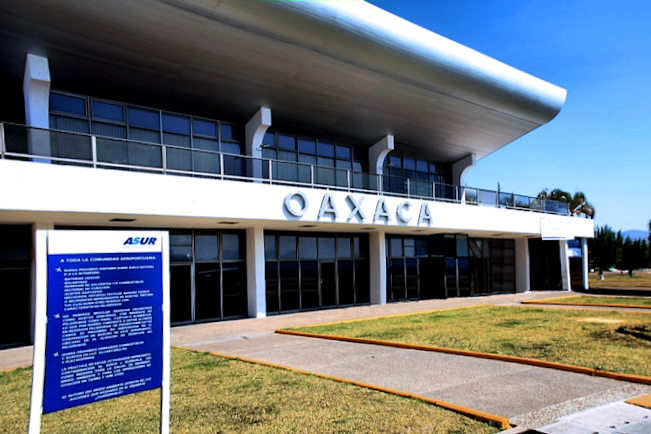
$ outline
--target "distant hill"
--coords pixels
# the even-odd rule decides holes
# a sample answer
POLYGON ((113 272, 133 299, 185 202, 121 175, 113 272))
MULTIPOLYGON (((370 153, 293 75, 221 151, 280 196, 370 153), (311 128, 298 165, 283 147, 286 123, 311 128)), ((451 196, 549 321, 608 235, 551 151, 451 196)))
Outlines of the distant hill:
POLYGON ((628 237, 632 240, 648 240, 649 233, 647 231, 641 230, 629 230, 621 232, 624 238, 628 237))

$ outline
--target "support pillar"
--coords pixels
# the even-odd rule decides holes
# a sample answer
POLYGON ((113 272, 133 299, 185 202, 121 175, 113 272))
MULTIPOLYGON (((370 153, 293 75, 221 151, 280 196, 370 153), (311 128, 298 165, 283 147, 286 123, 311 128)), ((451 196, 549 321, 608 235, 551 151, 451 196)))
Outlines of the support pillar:
POLYGON ((559 243, 560 254, 561 270, 561 275, 562 289, 566 291, 571 291, 571 279, 569 257, 569 251, 566 240, 560 240, 559 243))
POLYGON ((32 248, 30 294, 30 327, 29 331, 30 335, 30 343, 34 344, 35 332, 37 281, 38 283, 39 278, 45 282, 46 276, 37 276, 37 262, 40 256, 43 256, 43 253, 47 254, 47 244, 40 242, 37 236, 37 231, 42 230, 50 230, 54 229, 54 223, 38 222, 32 224, 32 248))
POLYGON ((264 243, 264 231, 262 227, 246 228, 246 258, 247 282, 248 316, 252 318, 261 318, 266 317, 266 291, 265 268, 264 243))
POLYGON ((530 292, 530 266, 529 243, 527 238, 515 239, 515 275, 516 293, 521 293, 530 292))
POLYGON ((452 164, 453 179, 453 183, 459 190, 459 198, 462 204, 466 204, 465 195, 465 175, 469 169, 475 165, 476 161, 476 154, 469 154, 469 155, 458 161, 452 164))
POLYGON ((383 173, 383 163, 388 153, 394 150, 394 137, 391 135, 387 135, 379 141, 369 148, 369 168, 371 173, 382 175, 383 173))
MULTIPOLYGON (((262 158, 262 149, 264 136, 267 130, 272 125, 271 112, 269 108, 261 107, 256 114, 245 124, 245 155, 258 159, 262 158)), ((249 173, 256 179, 262 179, 262 162, 259 160, 253 160, 249 162, 251 168, 249 173)))
POLYGON ((370 271, 370 278, 371 304, 385 305, 387 300, 386 295, 387 272, 386 265, 386 254, 385 231, 374 231, 369 233, 369 249, 370 271))
MULTIPOLYGON (((28 126, 49 129, 49 101, 50 85, 51 81, 49 67, 47 58, 31 54, 27 54, 23 87, 25 107, 26 125, 28 126)), ((36 129, 28 129, 28 152, 33 155, 51 156, 51 150, 49 132, 36 129)), ((34 160, 47 163, 50 160, 34 160)))
POLYGON ((589 290, 589 266, 588 247, 587 238, 580 238, 581 248, 582 272, 583 286, 584 290, 589 290))

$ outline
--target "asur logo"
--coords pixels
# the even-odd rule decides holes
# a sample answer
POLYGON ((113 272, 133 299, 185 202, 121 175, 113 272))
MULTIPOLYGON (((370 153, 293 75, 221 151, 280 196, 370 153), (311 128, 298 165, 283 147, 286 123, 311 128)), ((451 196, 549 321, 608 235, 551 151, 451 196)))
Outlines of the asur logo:
POLYGON ((153 237, 130 237, 122 244, 125 245, 155 245, 157 238, 153 237))

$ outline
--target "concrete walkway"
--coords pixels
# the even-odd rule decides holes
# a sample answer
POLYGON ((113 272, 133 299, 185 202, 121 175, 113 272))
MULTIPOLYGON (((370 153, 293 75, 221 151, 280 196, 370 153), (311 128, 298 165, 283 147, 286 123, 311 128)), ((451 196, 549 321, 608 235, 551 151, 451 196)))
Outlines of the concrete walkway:
MULTIPOLYGON (((473 305, 516 305, 519 301, 563 295, 558 292, 535 293, 460 299, 433 300, 300 313, 263 318, 175 327, 172 331, 172 345, 242 357, 414 393, 506 417, 519 427, 509 432, 521 432, 526 428, 551 426, 563 417, 596 407, 651 393, 651 387, 585 375, 477 358, 378 346, 274 334, 278 328, 473 305)), ((18 353, 29 357, 29 349, 0 351, 0 371, 19 363, 18 353)), ((626 431, 605 431, 615 424, 611 423, 602 431, 572 430, 541 431, 552 433, 605 433, 626 431)), ((639 409, 643 415, 651 416, 651 410, 639 409)))

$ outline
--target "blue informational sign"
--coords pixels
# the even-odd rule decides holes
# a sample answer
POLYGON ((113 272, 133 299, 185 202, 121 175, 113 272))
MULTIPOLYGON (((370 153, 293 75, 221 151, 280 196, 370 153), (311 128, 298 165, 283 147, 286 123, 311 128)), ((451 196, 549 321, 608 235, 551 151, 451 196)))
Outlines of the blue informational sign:
POLYGON ((104 234, 99 243, 106 246, 96 249, 85 249, 83 245, 75 248, 61 243, 58 248, 56 236, 48 253, 47 325, 45 378, 43 396, 43 413, 49 413, 80 405, 161 387, 163 358, 163 263, 160 237, 152 236, 135 237, 114 233, 104 234))

